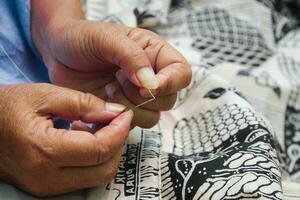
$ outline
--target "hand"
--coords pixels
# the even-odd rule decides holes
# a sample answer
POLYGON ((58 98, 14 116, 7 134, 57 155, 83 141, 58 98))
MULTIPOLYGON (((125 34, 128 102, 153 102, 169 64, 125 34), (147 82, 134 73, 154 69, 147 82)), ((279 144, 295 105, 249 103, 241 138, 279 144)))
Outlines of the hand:
POLYGON ((130 111, 119 114, 125 109, 122 105, 108 103, 103 101, 92 95, 60 87, 44 84, 29 84, 27 85, 19 85, 4 87, 0 87, 0 178, 36 196, 45 196, 63 193, 104 184, 110 181, 114 176, 117 170, 122 147, 128 135, 133 113, 130 111), (108 125, 97 131, 93 134, 80 130, 72 130, 58 129, 54 128, 51 118, 55 116, 75 120, 80 120, 87 123, 94 123, 99 124, 104 123, 108 125))
MULTIPOLYGON (((73 17, 55 18, 51 13, 47 18, 47 23, 39 24, 35 19, 44 17, 33 4, 32 25, 32 35, 36 45, 43 57, 44 62, 47 66, 49 71, 49 76, 53 83, 71 88, 90 92, 102 98, 106 96, 104 90, 104 86, 112 82, 116 82, 115 73, 121 69, 118 73, 118 80, 122 83, 107 86, 108 94, 115 94, 110 96, 110 101, 121 102, 129 107, 133 107, 149 98, 148 92, 145 88, 153 89, 157 99, 152 103, 135 110, 134 124, 144 127, 151 127, 159 120, 159 111, 171 109, 176 100, 176 92, 187 86, 191 79, 191 71, 186 61, 182 55, 161 38, 153 32, 142 29, 107 23, 95 22, 79 19, 73 17), (47 24, 45 28, 41 28, 43 24, 47 24)), ((36 0, 36 4, 40 3, 36 0)))

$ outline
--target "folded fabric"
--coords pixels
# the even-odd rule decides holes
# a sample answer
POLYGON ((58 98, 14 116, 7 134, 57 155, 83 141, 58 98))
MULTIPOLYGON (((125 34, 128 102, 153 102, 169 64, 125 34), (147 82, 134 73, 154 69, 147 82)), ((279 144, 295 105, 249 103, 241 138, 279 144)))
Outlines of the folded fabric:
POLYGON ((221 79, 203 71, 198 73, 193 82, 196 86, 190 88, 193 92, 189 98, 184 98, 178 107, 172 111, 163 114, 158 130, 147 131, 138 129, 132 132, 124 149, 118 173, 113 181, 106 187, 92 189, 88 196, 88 200, 105 199, 215 199, 269 198, 276 199, 282 199, 281 174, 271 130, 261 115, 257 114, 240 94, 237 90, 221 79), (180 117, 176 121, 176 115, 180 117))
MULTIPOLYGON (((300 18, 296 8, 298 1, 260 0, 234 0, 230 1, 212 0, 172 0, 166 23, 155 24, 151 28, 177 48, 187 59, 193 70, 193 79, 190 85, 179 93, 177 103, 173 110, 162 113, 159 125, 151 130, 136 129, 130 135, 128 141, 123 150, 122 160, 116 177, 109 185, 89 190, 88 200, 109 199, 251 199, 279 199, 297 194, 289 186, 291 181, 300 182, 300 106, 299 102, 300 86, 300 18)), ((106 1, 112 11, 123 3, 123 0, 106 1)), ((118 23, 126 24, 131 23, 125 18, 118 18, 118 23)), ((107 17, 108 21, 115 22, 117 18, 107 17)))

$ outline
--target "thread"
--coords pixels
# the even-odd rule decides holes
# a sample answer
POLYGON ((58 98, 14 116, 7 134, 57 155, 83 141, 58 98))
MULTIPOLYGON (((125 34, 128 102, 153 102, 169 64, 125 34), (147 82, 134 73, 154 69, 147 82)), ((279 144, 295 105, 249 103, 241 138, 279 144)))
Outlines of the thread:
POLYGON ((150 94, 152 98, 135 106, 134 108, 137 108, 149 103, 155 100, 156 99, 154 95, 153 94, 149 88, 148 91, 150 94))

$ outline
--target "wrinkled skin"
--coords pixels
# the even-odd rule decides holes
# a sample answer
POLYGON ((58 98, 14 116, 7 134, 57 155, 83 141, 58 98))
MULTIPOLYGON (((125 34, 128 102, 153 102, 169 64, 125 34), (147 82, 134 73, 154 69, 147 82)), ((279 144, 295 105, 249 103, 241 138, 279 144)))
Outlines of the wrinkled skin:
POLYGON ((0 179, 13 184, 25 191, 40 197, 59 194, 85 188, 102 185, 110 181, 114 176, 117 170, 122 147, 128 135, 133 114, 130 110, 121 114, 109 110, 106 102, 90 94, 80 92, 47 84, 30 84, 28 85, 19 85, 3 87, 0 88, 0 128, 1 132, 0 137, 0 179), (93 134, 87 131, 58 129, 53 128, 52 116, 57 116, 69 119, 78 120, 88 123, 109 123, 108 125, 98 130, 93 134))
POLYGON ((92 93, 101 98, 107 98, 104 87, 108 84, 110 89, 114 91, 114 94, 109 96, 109 101, 117 102, 125 105, 131 108, 149 98, 149 93, 145 88, 142 81, 137 77, 136 72, 143 67, 148 67, 155 72, 155 78, 159 85, 158 87, 152 90, 157 98, 156 101, 134 110, 135 114, 133 124, 142 127, 149 128, 156 124, 159 119, 159 111, 170 110, 176 101, 177 92, 188 85, 191 80, 191 70, 187 62, 181 54, 169 44, 156 34, 148 30, 107 23, 89 21, 82 19, 67 18, 58 24, 55 17, 48 19, 47 28, 39 28, 44 25, 39 22, 35 16, 43 15, 38 12, 33 12, 32 35, 37 48, 41 54, 48 69, 50 78, 53 83, 58 85, 92 93))

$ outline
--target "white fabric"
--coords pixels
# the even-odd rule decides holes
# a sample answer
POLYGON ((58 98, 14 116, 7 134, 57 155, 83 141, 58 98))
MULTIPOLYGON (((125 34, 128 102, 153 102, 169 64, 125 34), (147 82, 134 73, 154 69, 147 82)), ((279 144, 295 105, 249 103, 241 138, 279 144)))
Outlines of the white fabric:
MULTIPOLYGON (((173 110, 162 113, 159 125, 150 130, 134 129, 131 133, 127 143, 124 147, 118 174, 107 186, 95 188, 87 191, 87 200, 118 199, 226 199, 241 199, 245 198, 260 199, 296 199, 299 195, 298 184, 300 180, 300 80, 300 41, 299 16, 289 5, 294 1, 260 0, 235 0, 229 1, 213 0, 179 0, 167 1, 152 0, 148 1, 118 0, 85 0, 85 11, 88 19, 99 20, 129 25, 147 26, 165 38, 185 56, 193 69, 193 79, 190 85, 179 93, 177 103, 173 110)), ((4 185, 0 189, 7 191, 0 194, 7 199, 18 199, 18 195, 24 195, 10 186, 4 185)), ((73 193, 56 199, 79 198, 85 198, 84 193, 73 193)))

